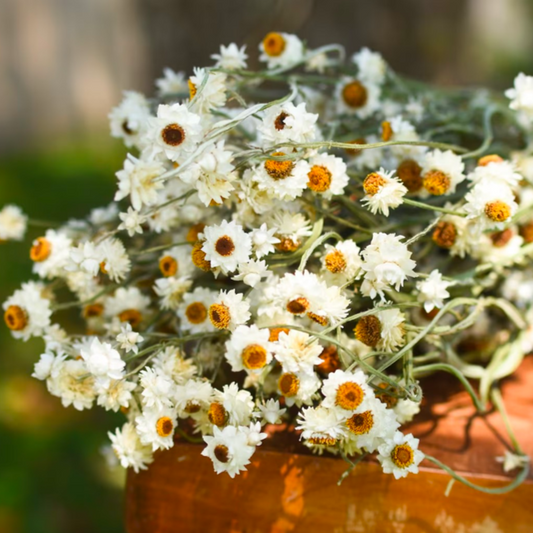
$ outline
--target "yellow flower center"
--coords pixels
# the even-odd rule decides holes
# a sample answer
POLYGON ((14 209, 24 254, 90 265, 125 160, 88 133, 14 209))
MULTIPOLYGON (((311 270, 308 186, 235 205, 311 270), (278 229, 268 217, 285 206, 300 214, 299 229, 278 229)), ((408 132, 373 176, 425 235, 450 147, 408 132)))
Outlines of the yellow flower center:
POLYGON ((210 406, 208 412, 208 418, 210 422, 218 427, 222 427, 227 423, 228 414, 222 404, 216 402, 212 402, 210 406))
POLYGON ((410 193, 418 192, 423 186, 423 182, 421 174, 421 167, 417 162, 411 159, 406 159, 401 162, 397 169, 398 176, 410 193))
POLYGON ((199 239, 198 240, 198 235, 203 232, 203 231, 205 227, 205 223, 198 223, 194 225, 188 230, 186 237, 186 241, 192 244, 196 243, 199 239))
POLYGON ((441 171, 437 170, 429 170, 425 175, 423 179, 423 185, 428 192, 433 195, 437 196, 442 195, 448 191, 451 185, 451 181, 448 175, 441 171))
POLYGON ((225 329, 229 326, 231 318, 229 308, 225 305, 221 303, 212 304, 209 308, 209 317, 212 324, 218 329, 225 329))
POLYGON ((281 241, 274 246, 278 251, 287 253, 296 251, 300 245, 300 241, 294 240, 290 237, 284 236, 277 234, 276 237, 281 241))
POLYGON ((344 271, 347 266, 347 262, 343 253, 336 249, 334 249, 325 256, 324 263, 327 270, 334 274, 340 273, 344 271))
POLYGON ((222 463, 227 463, 230 459, 229 450, 227 446, 220 444, 214 448, 214 452, 213 452, 217 460, 222 463))
POLYGON ((28 324, 28 320, 27 315, 24 309, 19 306, 15 305, 10 305, 6 310, 4 314, 4 319, 7 326, 10 330, 15 331, 20 331, 24 329, 28 324))
POLYGON ((389 121, 383 121, 381 127, 382 125, 382 139, 385 143, 391 139, 394 132, 393 131, 391 125, 389 121))
POLYGON ((336 393, 336 399, 335 401, 336 405, 346 410, 355 410, 362 402, 364 398, 364 392, 361 386, 354 382, 347 381, 339 386, 336 393))
POLYGON ((478 166, 486 166, 491 163, 494 162, 500 163, 499 162, 504 162, 503 158, 496 154, 490 154, 480 158, 478 161, 478 166))
POLYGON ((498 200, 493 202, 487 203, 484 210, 487 217, 493 221, 498 222, 502 222, 508 219, 511 215, 511 209, 509 205, 502 201, 498 200))
POLYGON ((159 262, 159 268, 163 276, 168 277, 173 276, 177 273, 178 269, 178 263, 174 257, 168 255, 161 258, 159 262))
POLYGON ((309 318, 320 325, 324 327, 328 325, 329 321, 328 321, 327 317, 322 316, 312 312, 307 312, 307 317, 309 318))
POLYGON ((277 57, 281 55, 285 49, 286 45, 286 42, 284 38, 280 33, 275 32, 271 32, 266 35, 263 41, 263 49, 265 53, 269 56, 273 57, 277 57))
POLYGON ((37 262, 41 262, 46 260, 50 256, 51 250, 51 243, 47 239, 43 237, 39 237, 34 241, 33 245, 30 250, 30 257, 32 261, 37 262))
POLYGON ((300 315, 306 312, 310 305, 309 301, 304 297, 300 297, 295 299, 288 302, 286 308, 289 312, 296 315, 300 315))
POLYGON ((289 333, 289 329, 287 328, 271 328, 270 331, 269 338, 269 342, 277 342, 279 339, 279 335, 283 332, 287 334, 289 333))
POLYGON ((210 262, 205 259, 206 255, 202 249, 203 243, 199 241, 194 244, 191 254, 192 261, 194 265, 204 271, 210 271, 211 267, 210 262))
POLYGON ((358 108, 362 107, 366 104, 368 96, 367 90, 362 83, 357 80, 355 80, 345 85, 342 91, 342 97, 345 103, 350 107, 354 108, 358 108))
POLYGON ((174 427, 173 422, 171 418, 165 416, 158 419, 156 425, 156 431, 160 437, 167 437, 171 435, 173 431, 174 427))
POLYGON ((347 419, 346 424, 349 430, 356 435, 360 435, 368 433, 372 428, 374 424, 374 418, 372 412, 369 410, 361 413, 357 413, 353 415, 347 419))
POLYGON ((267 357, 267 353, 264 347, 257 344, 246 346, 246 348, 242 351, 242 356, 243 364, 246 368, 251 369, 258 369, 262 368, 266 365, 267 357))
MULTIPOLYGON (((273 179, 277 180, 284 179, 290 175, 295 165, 293 161, 287 160, 268 160, 264 162, 264 167, 268 175, 273 179)), ((282 152, 275 152, 271 155, 276 156, 281 156, 286 155, 282 152)))
POLYGON ((375 315, 369 315, 361 318, 356 325, 354 329, 354 333, 357 340, 370 347, 376 346, 381 339, 381 322, 375 315))
POLYGON ((365 179, 363 183, 363 187, 366 194, 370 196, 374 196, 386 183, 386 181, 383 176, 375 172, 368 175, 365 179))
POLYGON ((308 439, 307 438, 307 442, 313 445, 322 446, 334 446, 338 440, 334 438, 327 436, 323 436, 321 437, 312 437, 308 439))
POLYGON ((118 314, 118 317, 121 322, 128 322, 132 328, 136 328, 140 324, 142 320, 142 315, 140 311, 136 309, 127 309, 118 314))
POLYGON ((195 96, 197 92, 197 90, 196 85, 190 80, 192 79, 188 79, 188 85, 190 97, 190 100, 192 100, 195 96))
POLYGON ((101 274, 107 275, 108 273, 108 271, 106 267, 106 261, 102 261, 99 266, 101 274))
POLYGON ((280 376, 278 383, 279 389, 284 396, 288 397, 292 397, 296 395, 299 389, 299 385, 300 383, 298 378, 295 374, 291 373, 285 373, 280 376))
POLYGON ((457 235, 457 231, 455 225, 449 222, 441 221, 437 225, 432 235, 432 240, 440 247, 445 249, 449 249, 453 246, 456 241, 457 235))
POLYGON ((187 306, 186 311, 185 309, 185 314, 189 322, 193 324, 201 324, 206 320, 208 312, 205 306, 202 302, 193 302, 187 306))
POLYGON ((414 460, 414 452, 412 448, 407 444, 403 444, 399 445, 396 445, 392 451, 390 457, 394 464, 400 468, 406 468, 413 464, 414 460))
POLYGON ((175 147, 181 145, 185 140, 186 135, 184 130, 179 124, 174 123, 166 126, 161 132, 161 136, 164 142, 169 145, 175 147))
POLYGON ((104 310, 104 306, 100 303, 95 303, 84 306, 83 313, 84 318, 92 318, 101 316, 104 310))
POLYGON ((318 165, 314 165, 308 174, 308 186, 312 191, 320 193, 327 191, 330 187, 332 180, 332 175, 330 171, 324 166, 318 165))
POLYGON ((235 249, 235 245, 232 239, 228 235, 224 235, 217 240, 215 244, 215 249, 218 254, 224 257, 230 257, 235 249))
POLYGON ((274 122, 274 126, 276 130, 280 131, 284 129, 286 125, 285 121, 289 116, 290 115, 284 112, 281 112, 276 118, 274 122))

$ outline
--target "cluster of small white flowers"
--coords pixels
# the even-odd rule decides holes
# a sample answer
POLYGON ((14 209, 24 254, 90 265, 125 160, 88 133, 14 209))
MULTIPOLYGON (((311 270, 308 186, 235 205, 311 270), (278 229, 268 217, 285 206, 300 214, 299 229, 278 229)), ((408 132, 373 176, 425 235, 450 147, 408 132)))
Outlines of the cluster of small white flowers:
MULTIPOLYGON (((417 471, 423 456, 417 438, 398 430, 419 412, 417 358, 428 351, 444 361, 471 333, 470 306, 485 290, 500 291, 510 304, 531 309, 531 273, 522 275, 533 241, 533 159, 524 152, 508 160, 489 154, 476 161, 453 146, 437 142, 418 125, 428 123, 433 133, 447 128, 425 103, 426 94, 402 90, 380 54, 363 48, 344 66, 332 47, 310 51, 295 34, 269 33, 258 48, 267 70, 257 75, 247 69, 248 51, 232 43, 211 56, 216 64, 187 74, 166 69, 153 99, 131 91, 109 115, 112 136, 121 138, 130 152, 119 171, 114 203, 92 212, 86 221, 74 221, 32 237, 30 256, 37 281, 28 281, 3 303, 5 322, 16 338, 42 337, 46 345, 33 373, 66 405, 82 410, 97 406, 124 413, 125 423, 108 437, 121 464, 137 471, 148 467, 156 450, 171 448, 178 437, 200 434, 217 473, 240 474, 275 424, 296 425, 302 441, 314 452, 340 453, 344 457, 375 453, 385 472, 398 478, 417 471), (255 92, 266 77, 270 84, 297 67, 302 70, 282 98, 257 104, 271 88, 255 92), (59 326, 62 308, 81 314, 88 334, 69 334, 59 326), (505 269, 515 269, 502 286, 505 269)), ((22 240, 31 221, 17 206, 7 205, 0 212, 0 241, 22 240)), ((508 94, 512 108, 533 115, 533 82, 521 74, 508 94)))

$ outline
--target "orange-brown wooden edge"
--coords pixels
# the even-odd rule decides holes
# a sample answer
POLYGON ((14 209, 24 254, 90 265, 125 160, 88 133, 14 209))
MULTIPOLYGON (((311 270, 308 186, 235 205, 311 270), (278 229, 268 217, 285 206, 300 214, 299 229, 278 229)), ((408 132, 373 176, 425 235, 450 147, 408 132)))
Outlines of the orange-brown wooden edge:
MULTIPOLYGON (((318 532, 322 533, 393 532, 397 533, 424 532, 461 533, 533 533, 533 485, 531 479, 514 491, 503 495, 486 495, 455 482, 448 497, 444 495, 450 477, 424 463, 420 473, 398 481, 382 473, 379 465, 372 461, 361 463, 339 488, 337 481, 347 466, 342 460, 332 457, 319 457, 297 452, 279 451, 265 444, 257 450, 247 471, 234 479, 214 473, 210 460, 200 455, 201 446, 178 441, 173 449, 160 453, 148 470, 137 474, 129 471, 126 498, 126 524, 128 533, 216 533, 220 532, 247 533, 318 532)), ((477 483, 487 486, 499 486, 509 481, 495 457, 502 454, 509 444, 497 412, 481 418, 474 416, 469 398, 443 373, 423 384, 428 397, 416 422, 406 429, 421 438, 421 449, 445 462, 477 483)), ((503 392, 514 428, 526 453, 533 454, 532 416, 533 400, 533 360, 528 357, 515 376, 504 384, 503 392)))

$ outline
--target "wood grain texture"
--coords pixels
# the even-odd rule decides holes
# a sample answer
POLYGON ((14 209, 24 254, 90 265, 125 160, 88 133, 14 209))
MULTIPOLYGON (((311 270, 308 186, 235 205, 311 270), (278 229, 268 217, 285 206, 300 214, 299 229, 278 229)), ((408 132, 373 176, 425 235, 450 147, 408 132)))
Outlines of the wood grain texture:
MULTIPOLYGON (((396 481, 392 476, 382 474, 379 465, 372 461, 361 463, 339 488, 336 483, 346 466, 343 461, 332 457, 318 457, 303 453, 295 442, 292 447, 299 453, 276 451, 276 442, 288 436, 278 435, 270 446, 264 445, 257 451, 247 472, 232 480, 226 475, 215 475, 210 460, 200 456, 201 446, 178 442, 173 449, 160 453, 147 471, 128 475, 126 521, 128 533, 243 533, 328 532, 336 533, 377 532, 413 533, 422 532, 457 533, 530 533, 533 529, 533 485, 531 478, 514 492, 497 496, 484 494, 455 483, 448 498, 444 494, 450 477, 430 467, 423 467, 419 475, 396 481)), ((509 445, 497 413, 492 413, 485 417, 475 417, 469 399, 442 373, 424 383, 424 390, 429 391, 421 413, 408 429, 421 438, 423 450, 445 462, 479 484, 496 487, 508 481, 495 457, 502 454, 509 445)), ((533 402, 533 362, 530 358, 525 361, 516 376, 506 382, 503 390, 512 423, 526 453, 533 454, 532 412, 533 402)))

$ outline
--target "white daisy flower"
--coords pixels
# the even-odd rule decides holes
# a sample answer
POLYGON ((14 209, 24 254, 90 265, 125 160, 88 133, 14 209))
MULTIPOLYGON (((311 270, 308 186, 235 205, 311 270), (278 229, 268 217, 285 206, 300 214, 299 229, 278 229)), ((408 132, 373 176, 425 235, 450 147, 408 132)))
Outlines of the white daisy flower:
MULTIPOLYGON (((472 236, 472 232, 469 227, 472 225, 470 220, 460 216, 450 215, 443 216, 433 232, 432 239, 435 244, 444 249, 450 250, 452 256, 466 257, 465 255, 471 253, 475 247, 476 243, 472 236)), ((447 203, 444 207, 450 208, 453 206, 447 203)))
POLYGON ((238 326, 244 324, 249 320, 251 315, 249 310, 250 306, 247 300, 245 300, 242 294, 238 293, 233 289, 229 291, 221 291, 215 299, 215 302, 210 305, 209 310, 209 318, 214 327, 218 329, 228 329, 232 331, 238 326))
POLYGON ((139 372, 139 382, 142 389, 142 401, 144 406, 158 410, 171 407, 174 401, 172 401, 175 391, 175 384, 167 375, 163 374, 156 369, 148 367, 139 372))
POLYGON ((182 276, 185 277, 191 276, 195 274, 196 270, 191 258, 191 250, 190 246, 181 246, 175 246, 161 253, 159 260, 159 269, 164 277, 182 276))
POLYGON ((448 195, 454 193, 458 184, 465 180, 464 170, 465 166, 460 156, 456 155, 450 150, 444 152, 437 149, 431 152, 428 152, 422 160, 423 185, 428 194, 435 195, 448 195))
POLYGON ((95 381, 92 376, 88 376, 89 372, 88 368, 83 360, 78 360, 68 359, 59 362, 47 380, 47 388, 52 395, 60 398, 63 406, 66 407, 73 405, 76 410, 91 409, 96 396, 95 385, 95 381))
POLYGON ((267 438, 267 433, 261 432, 261 422, 251 422, 248 427, 244 426, 240 426, 240 430, 244 432, 247 436, 247 443, 251 446, 260 446, 263 440, 267 438))
POLYGON ((478 166, 466 177, 475 185, 481 182, 486 184, 489 183, 500 183, 513 188, 517 187, 519 183, 523 178, 517 171, 515 165, 511 162, 503 160, 500 156, 492 155, 481 158, 478 162, 478 166))
POLYGON ((314 398, 321 384, 319 377, 314 372, 310 373, 305 372, 303 373, 283 372, 278 379, 278 392, 284 396, 285 404, 289 407, 295 405, 299 406, 312 404, 314 398))
POLYGON ((153 455, 150 447, 142 444, 140 440, 134 425, 130 422, 126 422, 121 428, 117 428, 114 434, 110 432, 108 434, 112 444, 112 448, 123 468, 127 468, 131 467, 137 473, 141 470, 146 470, 149 464, 153 463, 153 455))
POLYGON ((364 47, 352 56, 352 61, 357 65, 359 78, 364 81, 381 85, 385 79, 387 68, 387 64, 380 53, 372 51, 366 47, 364 47))
POLYGON ((119 213, 119 217, 122 222, 118 227, 118 230, 123 230, 127 231, 128 235, 132 237, 137 233, 142 234, 143 232, 142 226, 146 221, 146 216, 141 214, 130 206, 127 211, 123 213, 119 213))
POLYGON ((198 369, 192 360, 184 358, 184 354, 176 347, 170 346, 159 352, 153 360, 153 368, 172 378, 177 385, 182 384, 190 380, 196 376, 198 369))
POLYGON ((119 344, 120 349, 124 350, 126 352, 132 352, 136 354, 138 353, 138 344, 142 343, 145 339, 137 332, 133 331, 131 325, 127 322, 121 324, 121 332, 116 336, 116 340, 119 344))
POLYGON ((280 68, 286 68, 291 67, 302 61, 304 57, 304 49, 302 41, 296 35, 284 33, 271 32, 267 34, 259 46, 260 53, 260 61, 266 62, 269 69, 280 68))
POLYGON ((214 303, 218 293, 202 287, 196 287, 192 292, 184 294, 183 301, 177 308, 177 314, 181 321, 181 329, 195 333, 201 333, 214 331, 214 327, 209 319, 209 309, 212 303, 214 303))
POLYGON ((525 75, 524 73, 519 73, 514 81, 514 87, 505 91, 505 96, 511 100, 509 107, 514 110, 518 111, 522 111, 529 115, 533 115, 533 77, 525 75))
POLYGON ((44 237, 40 237, 34 240, 30 253, 30 258, 34 261, 33 272, 43 278, 51 278, 59 276, 64 273, 64 267, 69 263, 70 253, 71 239, 61 231, 47 230, 44 237))
POLYGON ((316 193, 320 194, 325 198, 330 200, 332 196, 343 194, 345 188, 348 184, 349 178, 346 172, 346 165, 341 158, 327 154, 318 154, 310 159, 309 163, 311 168, 308 173, 308 180, 307 187, 316 193))
POLYGON ((97 404, 107 410, 110 410, 116 412, 122 408, 128 408, 133 398, 132 392, 137 387, 136 383, 122 379, 120 380, 110 381, 107 388, 97 387, 98 396, 97 399, 97 404))
POLYGON ((138 211, 144 206, 151 206, 156 204, 158 200, 158 191, 163 189, 164 185, 162 181, 157 181, 157 178, 163 174, 166 169, 163 164, 157 161, 145 161, 135 158, 129 154, 124 162, 123 169, 116 173, 118 180, 118 189, 114 198, 116 202, 128 196, 134 209, 138 211))
POLYGON ((450 295, 447 289, 453 284, 442 279, 442 274, 436 269, 430 273, 428 277, 422 280, 417 283, 417 288, 419 291, 419 301, 424 304, 424 308, 427 313, 431 312, 435 308, 440 309, 443 305, 443 300, 449 298, 450 295))
POLYGON ((305 270, 303 272, 297 271, 293 273, 287 273, 278 281, 273 297, 281 311, 285 310, 296 316, 301 316, 317 311, 323 297, 326 285, 314 274, 305 270))
POLYGON ((105 342, 101 342, 98 337, 94 337, 89 346, 84 346, 80 351, 80 355, 85 362, 88 370, 96 379, 96 385, 104 388, 108 387, 110 380, 118 380, 123 379, 125 364, 118 351, 113 348, 111 344, 105 342))
POLYGON ((297 421, 299 425, 295 428, 302 431, 300 438, 306 441, 306 444, 326 446, 332 446, 336 444, 338 440, 346 436, 346 430, 343 417, 337 409, 330 409, 320 404, 318 407, 311 407, 303 408, 300 412, 297 421))
POLYGON ((141 147, 143 138, 146 132, 148 121, 151 115, 148 100, 140 93, 132 91, 125 91, 123 100, 119 105, 113 109, 109 115, 111 133, 112 137, 118 138, 122 138, 126 147, 141 147))
POLYGON ((178 384, 175 388, 174 398, 179 417, 186 418, 190 416, 195 417, 201 410, 206 411, 209 407, 213 393, 213 389, 211 385, 208 381, 197 379, 189 379, 178 384))
POLYGON ((227 472, 230 477, 233 478, 242 471, 245 471, 255 450, 255 447, 248 444, 248 437, 246 433, 234 426, 228 426, 222 429, 222 430, 215 426, 213 436, 204 436, 203 438, 207 445, 201 453, 212 460, 214 469, 217 474, 227 472))
POLYGON ((22 284, 22 288, 17 290, 3 303, 4 315, 4 321, 14 337, 25 341, 34 336, 41 336, 50 325, 50 319, 52 312, 50 306, 50 300, 42 296, 44 285, 36 282, 32 281, 22 284))
POLYGON ((389 217, 389 210, 394 209, 403 203, 403 198, 408 191, 401 181, 394 175, 394 171, 388 172, 382 168, 377 172, 373 172, 366 177, 363 183, 363 187, 366 195, 362 200, 374 215, 379 212, 389 217))
POLYGON ((285 142, 302 143, 312 142, 317 139, 318 131, 316 125, 318 114, 309 113, 306 109, 306 103, 302 102, 296 106, 291 102, 273 106, 267 109, 261 122, 256 126, 258 131, 261 144, 266 147, 285 142))
POLYGON ((201 114, 208 113, 211 109, 224 106, 226 102, 226 88, 225 84, 227 78, 226 74, 219 72, 212 72, 204 68, 194 68, 194 75, 190 77, 189 81, 190 101, 190 107, 201 114))
POLYGON ((188 107, 183 104, 164 105, 160 103, 157 113, 157 117, 150 120, 146 134, 147 147, 143 153, 148 159, 152 159, 164 156, 172 161, 178 162, 185 155, 189 155, 196 147, 201 138, 202 132, 202 127, 200 123, 200 116, 189 111, 188 107))
POLYGON ((323 349, 316 338, 313 338, 307 333, 291 329, 288 333, 281 332, 275 347, 275 358, 282 366, 283 372, 287 373, 302 374, 314 375, 314 366, 322 363, 320 356, 323 349))
POLYGON ((419 439, 414 438, 412 434, 405 435, 397 431, 391 439, 386 441, 378 447, 378 459, 382 466, 384 473, 392 473, 396 479, 406 477, 408 473, 418 473, 418 465, 424 459, 424 455, 418 448, 419 439))
MULTIPOLYGON (((210 409, 210 413, 213 408, 213 403, 222 407, 225 412, 225 418, 230 424, 240 426, 249 424, 252 414, 255 405, 251 393, 242 389, 234 382, 224 386, 222 391, 215 390, 213 394, 212 403, 210 409)), ((220 426, 217 420, 212 420, 214 424, 220 426)))
POLYGON ((360 272, 362 263, 360 255, 360 249, 354 241, 348 239, 344 241, 340 241, 334 246, 326 245, 325 253, 322 258, 323 270, 327 273, 326 278, 336 284, 341 285, 348 281, 355 279, 360 272))
POLYGON ((262 418, 263 424, 276 424, 280 423, 283 416, 288 409, 281 408, 278 400, 270 398, 265 402, 256 404, 259 410, 259 412, 254 415, 262 418))
POLYGON ((54 354, 47 351, 47 352, 41 354, 38 362, 34 366, 34 371, 31 376, 37 379, 43 381, 49 378, 53 373, 57 374, 57 370, 60 365, 65 358, 66 357, 62 353, 54 354))
POLYGON ((278 244, 280 241, 275 235, 277 229, 274 227, 269 229, 266 223, 262 223, 260 227, 254 229, 249 233, 252 241, 252 246, 253 252, 258 259, 259 259, 275 251, 274 245, 278 244))
POLYGON ((420 405, 421 404, 409 399, 400 398, 393 407, 392 410, 393 410, 397 420, 400 424, 404 424, 412 421, 415 415, 420 412, 420 405))
POLYGON ((12 240, 21 241, 24 237, 27 226, 27 217, 17 205, 5 205, 0 212, 0 241, 7 240, 12 240))
POLYGON ((260 329, 255 325, 251 326, 240 326, 235 329, 230 337, 226 342, 226 352, 225 356, 231 367, 234 372, 238 372, 244 370, 248 372, 259 372, 272 361, 272 347, 269 338, 270 333, 268 329, 260 329))
POLYGON ((370 400, 374 397, 372 390, 367 384, 365 374, 359 370, 352 372, 344 371, 339 369, 329 374, 327 378, 323 382, 321 391, 324 396, 322 406, 332 409, 338 409, 340 413, 349 416, 357 409, 365 407, 370 400))
POLYGON ((164 406, 160 408, 144 408, 142 414, 135 418, 135 423, 140 442, 145 445, 151 445, 153 451, 160 449, 169 449, 174 445, 173 438, 174 432, 177 425, 177 419, 175 411, 168 407, 164 406))
POLYGON ((340 113, 354 114, 358 117, 362 119, 369 117, 379 109, 380 105, 381 90, 378 84, 348 77, 343 77, 337 87, 336 92, 336 96, 337 106, 340 113))
MULTIPOLYGON (((397 115, 387 120, 382 123, 382 141, 419 141, 420 138, 412 124, 400 115, 397 115)), ((392 155, 399 160, 408 159, 413 159, 418 160, 427 150, 425 146, 405 145, 395 145, 388 148, 392 155)))
POLYGON ((189 89, 186 77, 184 72, 175 72, 169 68, 164 68, 163 73, 163 77, 156 80, 155 84, 158 90, 158 95, 163 96, 179 95, 180 94, 187 93, 189 89))
POLYGON ((227 46, 221 45, 219 53, 211 55, 211 59, 216 60, 215 68, 220 68, 230 70, 246 69, 248 56, 245 51, 246 47, 245 45, 239 48, 236 43, 231 43, 227 46))

